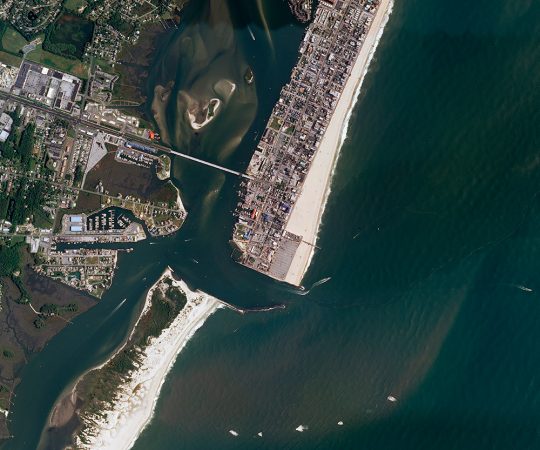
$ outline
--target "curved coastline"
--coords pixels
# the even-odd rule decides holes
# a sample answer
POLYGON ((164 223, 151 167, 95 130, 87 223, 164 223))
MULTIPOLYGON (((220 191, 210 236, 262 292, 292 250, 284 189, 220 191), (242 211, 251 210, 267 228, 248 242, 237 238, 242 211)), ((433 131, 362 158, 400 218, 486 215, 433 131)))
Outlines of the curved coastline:
MULTIPOLYGON (((173 271, 168 267, 148 292, 143 308, 126 342, 104 363, 88 371, 78 379, 73 389, 67 395, 72 403, 81 387, 81 383, 95 371, 105 367, 130 344, 140 322, 151 309, 154 292, 164 281, 170 280, 170 285, 180 289, 185 296, 186 303, 167 327, 163 329, 157 337, 151 337, 145 347, 139 352, 135 367, 129 374, 125 382, 115 388, 113 400, 99 414, 84 412, 84 400, 79 400, 83 405, 74 412, 79 416, 80 426, 72 438, 75 448, 93 450, 128 450, 133 446, 141 433, 152 419, 157 401, 164 382, 177 357, 193 335, 217 309, 225 307, 219 300, 199 291, 193 291, 181 280, 176 280, 173 276, 173 271)), ((55 412, 65 399, 66 395, 58 401, 52 412, 49 425, 53 427, 63 425, 54 423, 55 412)))
POLYGON ((347 136, 349 122, 361 91, 362 85, 383 33, 393 8, 394 0, 382 0, 376 16, 370 27, 362 50, 367 50, 367 54, 359 55, 332 117, 334 124, 330 123, 321 142, 319 149, 313 160, 311 168, 304 183, 303 189, 296 202, 287 223, 286 231, 303 237, 287 274, 285 281, 293 285, 299 286, 312 261, 314 255, 323 216, 331 189, 331 182, 334 176, 340 151, 347 136), (313 215, 314 205, 319 204, 317 215, 313 215), (322 151, 325 145, 329 149, 327 152, 322 151), (318 186, 323 186, 322 192, 318 186), (346 93, 347 89, 353 93, 346 93))

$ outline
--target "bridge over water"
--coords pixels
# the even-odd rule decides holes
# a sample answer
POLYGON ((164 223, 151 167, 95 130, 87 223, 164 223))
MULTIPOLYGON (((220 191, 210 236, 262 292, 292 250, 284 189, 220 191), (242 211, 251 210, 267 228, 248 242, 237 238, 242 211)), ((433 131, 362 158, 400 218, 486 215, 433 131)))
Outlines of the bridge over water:
POLYGON ((244 173, 233 170, 201 159, 179 152, 173 150, 169 150, 168 153, 173 154, 186 159, 215 168, 216 169, 229 173, 248 179, 253 179, 252 177, 244 173))
POLYGON ((189 155, 173 150, 168 147, 141 137, 135 134, 113 128, 105 124, 93 122, 80 116, 76 117, 67 112, 52 108, 46 105, 40 104, 30 99, 7 92, 0 91, 0 99, 11 100, 31 108, 45 112, 71 122, 75 127, 80 124, 90 129, 97 130, 107 133, 113 136, 139 143, 148 148, 156 152, 160 150, 167 153, 173 154, 186 159, 238 176, 248 179, 253 179, 251 176, 189 155))

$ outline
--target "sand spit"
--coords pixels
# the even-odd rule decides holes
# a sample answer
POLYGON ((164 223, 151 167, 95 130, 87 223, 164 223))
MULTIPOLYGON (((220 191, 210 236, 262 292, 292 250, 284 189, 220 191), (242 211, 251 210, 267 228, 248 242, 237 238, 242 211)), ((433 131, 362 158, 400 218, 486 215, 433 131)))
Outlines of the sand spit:
POLYGON ((141 317, 149 310, 153 292, 158 283, 165 278, 172 278, 174 286, 178 287, 186 294, 187 303, 168 328, 164 329, 160 336, 152 339, 141 355, 141 363, 131 374, 131 380, 119 388, 111 407, 105 411, 101 411, 103 417, 93 416, 83 416, 82 420, 86 426, 83 432, 76 437, 76 448, 92 450, 126 450, 131 448, 140 434, 151 419, 163 383, 178 355, 193 335, 216 310, 223 306, 218 300, 204 293, 191 291, 183 281, 178 281, 173 278, 171 269, 169 267, 148 293, 141 317))
POLYGON ((349 120, 360 91, 361 86, 393 7, 393 0, 382 0, 370 27, 356 61, 314 158, 300 194, 293 208, 286 227, 286 231, 302 237, 302 241, 297 250, 286 277, 285 281, 296 286, 300 285, 303 277, 310 264, 314 251, 320 224, 330 190, 331 180, 334 172, 340 149, 345 139, 349 120))

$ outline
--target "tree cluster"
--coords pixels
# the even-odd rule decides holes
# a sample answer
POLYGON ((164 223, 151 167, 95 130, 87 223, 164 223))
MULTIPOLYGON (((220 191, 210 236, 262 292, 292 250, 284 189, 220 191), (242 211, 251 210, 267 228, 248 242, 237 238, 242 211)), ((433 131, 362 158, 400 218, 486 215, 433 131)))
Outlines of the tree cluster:
POLYGON ((15 271, 20 270, 22 257, 21 252, 21 243, 10 246, 4 245, 0 246, 0 276, 11 276, 15 271))

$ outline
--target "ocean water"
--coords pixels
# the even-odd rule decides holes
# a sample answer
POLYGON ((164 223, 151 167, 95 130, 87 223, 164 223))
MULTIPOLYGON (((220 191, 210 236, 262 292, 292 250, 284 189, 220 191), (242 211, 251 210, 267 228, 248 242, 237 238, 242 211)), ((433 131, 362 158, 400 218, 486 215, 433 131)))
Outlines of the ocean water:
MULTIPOLYGON (((189 285, 244 307, 284 302, 286 310, 242 316, 223 310, 212 316, 179 357, 162 390, 153 420, 135 445, 134 449, 421 449, 540 449, 540 198, 540 89, 540 3, 529 0, 479 2, 411 0, 396 3, 354 110, 338 164, 319 239, 320 249, 315 255, 301 292, 232 263, 228 244, 238 180, 185 161, 175 161, 174 173, 190 213, 184 228, 174 237, 142 243, 122 258, 113 287, 98 306, 76 320, 25 367, 12 418, 13 439, 5 449, 34 449, 56 397, 83 371, 107 357, 123 340, 148 288, 168 263, 189 285), (294 429, 301 424, 309 428, 301 434, 294 429), (108 315, 127 297, 126 301, 112 316, 108 315), (235 438, 227 432, 232 428, 240 434, 235 438)), ((203 136, 177 136, 184 149, 238 169, 246 166, 260 132, 294 62, 303 29, 291 19, 285 1, 228 1, 228 13, 211 22, 212 0, 190 3, 184 28, 159 51, 151 84, 158 85, 174 78, 180 85, 189 73, 189 60, 170 66, 178 40, 198 23, 207 48, 215 49, 213 27, 228 33, 227 74, 211 67, 200 74, 210 80, 235 75, 234 64, 251 64, 256 76, 255 92, 245 91, 246 103, 257 106, 255 113, 220 115, 203 136), (235 147, 220 137, 223 129, 243 141, 235 147)), ((166 108, 170 133, 182 119, 180 105, 171 102, 166 108)))

